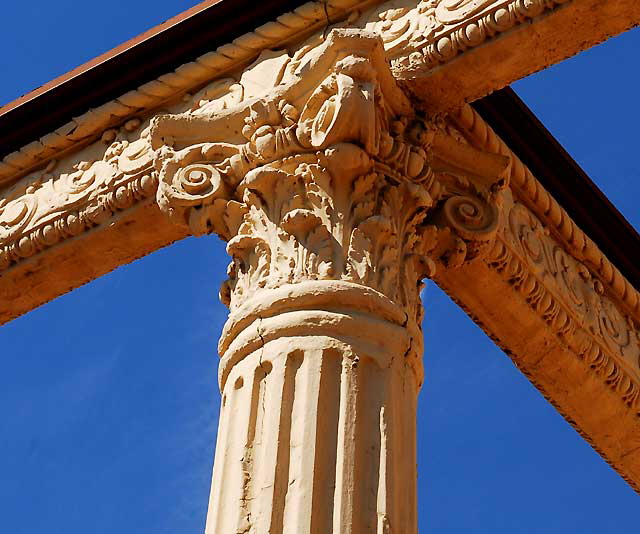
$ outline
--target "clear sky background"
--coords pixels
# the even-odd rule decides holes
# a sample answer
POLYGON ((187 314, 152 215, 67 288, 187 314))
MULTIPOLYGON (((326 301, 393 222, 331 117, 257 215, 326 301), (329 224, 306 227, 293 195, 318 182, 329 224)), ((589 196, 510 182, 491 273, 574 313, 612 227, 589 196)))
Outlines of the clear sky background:
MULTIPOLYGON (((203 533, 219 406, 216 342, 227 313, 216 297, 228 261, 222 244, 216 237, 188 239, 127 265, 0 328, 0 532, 10 534, 192 534, 203 533)), ((432 283, 425 289, 425 345, 426 381, 420 398, 418 427, 420 528, 422 533, 565 534, 637 532, 640 497, 593 451, 513 366, 510 360, 432 283)), ((640 164, 638 160, 638 105, 640 32, 635 30, 514 85, 518 93, 636 228, 640 228, 640 164)), ((105 2, 71 0, 3 2, 0 38, 0 103, 5 103, 191 6, 192 0, 113 0, 105 2)))

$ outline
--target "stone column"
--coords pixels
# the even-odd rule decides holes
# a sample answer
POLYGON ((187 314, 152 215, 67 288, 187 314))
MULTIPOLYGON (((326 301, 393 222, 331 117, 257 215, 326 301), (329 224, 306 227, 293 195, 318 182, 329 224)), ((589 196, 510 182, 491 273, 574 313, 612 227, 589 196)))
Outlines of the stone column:
POLYGON ((346 281, 310 280, 258 292, 231 314, 220 344, 222 359, 220 369, 222 407, 206 532, 313 533, 416 532, 416 400, 421 378, 419 346, 412 348, 406 315, 403 310, 377 291, 346 281))
MULTIPOLYGON (((416 533, 416 399, 423 379, 420 289, 424 278, 440 267, 453 268, 480 255, 499 226, 494 202, 504 182, 498 176, 506 164, 503 158, 476 152, 443 123, 431 122, 417 115, 389 72, 380 40, 375 35, 353 30, 333 30, 321 45, 288 58, 270 58, 290 76, 260 98, 251 99, 221 113, 211 103, 194 112, 156 117, 148 132, 159 172, 158 204, 174 222, 188 226, 194 235, 213 232, 225 239, 232 261, 220 296, 231 311, 219 344, 222 406, 206 531, 210 534, 277 534, 416 533)), ((261 78, 274 69, 260 62, 241 79, 261 78)))
POLYGON ((419 288, 420 274, 407 256, 417 224, 423 218, 426 198, 407 184, 395 185, 374 170, 373 162, 359 147, 345 144, 308 156, 298 156, 278 169, 259 169, 247 175, 241 221, 227 248, 233 259, 223 297, 232 310, 219 344, 222 408, 206 533, 313 533, 416 532, 416 401, 422 378, 419 288))

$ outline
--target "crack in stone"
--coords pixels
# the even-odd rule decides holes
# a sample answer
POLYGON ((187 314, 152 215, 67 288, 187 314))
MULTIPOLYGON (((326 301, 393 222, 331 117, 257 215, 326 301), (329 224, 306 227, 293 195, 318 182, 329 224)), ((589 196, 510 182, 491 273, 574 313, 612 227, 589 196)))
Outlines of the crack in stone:
POLYGON ((262 325, 263 318, 260 316, 258 316, 259 323, 257 327, 257 332, 261 343, 260 347, 259 360, 259 367, 264 371, 265 375, 263 379, 265 382, 265 391, 261 398, 262 419, 264 424, 265 413, 266 411, 265 407, 266 385, 266 378, 267 374, 263 367, 263 358, 265 342, 261 329, 262 325))
POLYGON ((322 32, 323 38, 324 39, 326 39, 329 28, 331 26, 332 22, 329 15, 328 6, 328 1, 330 0, 321 0, 321 1, 326 19, 326 24, 322 32))
POLYGON ((260 339, 260 344, 259 363, 259 367, 262 368, 262 360, 264 348, 265 343, 263 335, 261 330, 263 318, 260 316, 258 316, 258 320, 259 322, 257 328, 257 332, 260 339))

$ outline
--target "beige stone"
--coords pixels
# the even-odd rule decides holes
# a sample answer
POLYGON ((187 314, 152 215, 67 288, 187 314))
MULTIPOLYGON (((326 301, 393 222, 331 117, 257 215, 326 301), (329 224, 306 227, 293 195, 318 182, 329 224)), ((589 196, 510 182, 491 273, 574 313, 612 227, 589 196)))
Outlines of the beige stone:
POLYGON ((0 175, 0 321, 6 321, 120 265, 188 235, 215 233, 226 241, 231 263, 220 296, 231 311, 219 344, 222 407, 206 533, 408 532, 416 532, 416 399, 423 380, 420 288, 423 278, 431 277, 493 337, 564 415, 636 489, 640 483, 640 336, 640 295, 508 148, 465 103, 637 23, 639 4, 628 1, 487 0, 362 2, 308 3, 288 15, 88 113, 5 159, 0 175), (325 8, 336 23, 325 29, 318 21, 325 8))

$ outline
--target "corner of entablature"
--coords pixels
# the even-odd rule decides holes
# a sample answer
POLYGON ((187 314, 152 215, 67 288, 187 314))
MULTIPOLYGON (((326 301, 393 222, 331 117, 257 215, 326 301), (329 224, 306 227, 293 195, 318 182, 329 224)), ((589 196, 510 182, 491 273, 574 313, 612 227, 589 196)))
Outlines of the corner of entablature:
MULTIPOLYGON (((527 167, 471 106, 465 106, 449 118, 477 150, 501 154, 509 158, 508 178, 510 183, 502 210, 502 227, 484 260, 489 272, 494 272, 524 301, 534 317, 542 319, 550 333, 596 376, 637 416, 640 412, 640 294, 619 271, 538 180, 527 167)), ((464 284, 456 284, 458 294, 454 294, 450 280, 439 280, 456 300, 462 302, 466 299, 464 284)))

